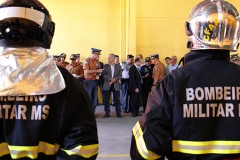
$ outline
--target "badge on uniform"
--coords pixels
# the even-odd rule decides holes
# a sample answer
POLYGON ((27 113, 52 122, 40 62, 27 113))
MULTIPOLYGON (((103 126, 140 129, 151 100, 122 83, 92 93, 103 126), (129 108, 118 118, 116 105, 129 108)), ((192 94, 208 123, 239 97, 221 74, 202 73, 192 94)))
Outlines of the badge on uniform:
POLYGON ((144 68, 144 72, 147 73, 149 72, 148 68, 144 68))

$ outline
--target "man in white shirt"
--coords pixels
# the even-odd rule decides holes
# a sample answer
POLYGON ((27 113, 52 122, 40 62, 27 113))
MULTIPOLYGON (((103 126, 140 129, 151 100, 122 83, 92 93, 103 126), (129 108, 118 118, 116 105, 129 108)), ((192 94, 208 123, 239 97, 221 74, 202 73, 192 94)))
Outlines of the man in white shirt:
POLYGON ((128 113, 130 109, 128 102, 128 97, 129 99, 130 94, 128 90, 129 90, 129 70, 132 65, 133 65, 134 61, 134 56, 132 55, 127 55, 127 60, 121 63, 122 75, 121 83, 122 83, 121 89, 122 97, 121 95, 122 105, 122 110, 124 113, 128 113))
POLYGON ((167 70, 165 71, 167 71, 166 74, 170 73, 171 71, 180 67, 178 63, 177 62, 177 56, 172 56, 170 59, 171 64, 169 65, 167 70))

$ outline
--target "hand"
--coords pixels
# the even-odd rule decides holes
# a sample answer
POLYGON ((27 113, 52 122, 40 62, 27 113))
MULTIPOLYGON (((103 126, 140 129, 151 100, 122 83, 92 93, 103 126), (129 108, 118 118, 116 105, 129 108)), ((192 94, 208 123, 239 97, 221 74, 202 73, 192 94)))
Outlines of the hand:
POLYGON ((99 76, 96 76, 95 79, 98 80, 99 80, 99 76))
POLYGON ((145 75, 145 78, 149 77, 151 75, 149 73, 145 75))
POLYGON ((122 84, 121 80, 119 80, 119 84, 122 84))
POLYGON ((100 73, 105 69, 98 69, 97 72, 100 73))
POLYGON ((155 88, 155 86, 152 86, 151 89, 152 92, 155 88))
POLYGON ((137 87, 135 90, 136 93, 139 93, 139 89, 137 87))
POLYGON ((111 86, 113 82, 109 82, 108 85, 111 86))
POLYGON ((116 78, 111 78, 111 82, 116 82, 116 78))

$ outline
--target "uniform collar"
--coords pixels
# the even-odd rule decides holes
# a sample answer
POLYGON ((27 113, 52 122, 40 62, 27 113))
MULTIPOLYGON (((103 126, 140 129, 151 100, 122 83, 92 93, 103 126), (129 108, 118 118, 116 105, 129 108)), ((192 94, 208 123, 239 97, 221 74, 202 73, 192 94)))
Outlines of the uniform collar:
POLYGON ((184 56, 184 62, 185 64, 194 62, 204 60, 210 59, 214 60, 218 60, 229 61, 230 59, 230 51, 226 50, 193 50, 195 51, 191 51, 184 56))

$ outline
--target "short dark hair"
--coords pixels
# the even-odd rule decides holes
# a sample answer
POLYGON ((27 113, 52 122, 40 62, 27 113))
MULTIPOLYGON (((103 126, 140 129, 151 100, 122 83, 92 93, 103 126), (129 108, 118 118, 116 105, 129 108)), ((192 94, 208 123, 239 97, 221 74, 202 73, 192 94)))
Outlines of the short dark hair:
POLYGON ((134 58, 134 56, 129 54, 128 56, 127 54, 127 59, 134 58))
POLYGON ((135 64, 136 62, 140 62, 140 58, 135 58, 135 62, 134 60, 135 64))
POLYGON ((141 57, 143 60, 143 58, 142 54, 138 54, 137 57, 141 57))
POLYGON ((168 59, 170 59, 170 57, 166 57, 165 60, 168 59))

